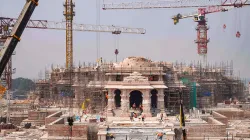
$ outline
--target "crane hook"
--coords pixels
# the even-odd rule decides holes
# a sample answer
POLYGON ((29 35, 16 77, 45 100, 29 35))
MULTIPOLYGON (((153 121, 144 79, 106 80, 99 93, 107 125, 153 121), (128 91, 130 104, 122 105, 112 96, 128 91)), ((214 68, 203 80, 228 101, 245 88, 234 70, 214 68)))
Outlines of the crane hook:
POLYGON ((223 27, 223 29, 226 29, 226 24, 224 24, 223 27))
POLYGON ((236 36, 238 38, 240 38, 241 34, 239 31, 237 31, 236 36))

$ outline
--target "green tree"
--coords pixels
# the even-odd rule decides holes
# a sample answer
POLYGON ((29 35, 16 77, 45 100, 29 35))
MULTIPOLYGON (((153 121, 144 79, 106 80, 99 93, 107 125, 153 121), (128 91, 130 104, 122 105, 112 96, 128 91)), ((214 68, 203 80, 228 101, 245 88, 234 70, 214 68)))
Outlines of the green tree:
POLYGON ((20 78, 13 79, 12 82, 12 86, 11 90, 18 92, 18 94, 24 94, 31 90, 34 90, 35 88, 35 83, 31 80, 26 78, 18 77, 20 78))

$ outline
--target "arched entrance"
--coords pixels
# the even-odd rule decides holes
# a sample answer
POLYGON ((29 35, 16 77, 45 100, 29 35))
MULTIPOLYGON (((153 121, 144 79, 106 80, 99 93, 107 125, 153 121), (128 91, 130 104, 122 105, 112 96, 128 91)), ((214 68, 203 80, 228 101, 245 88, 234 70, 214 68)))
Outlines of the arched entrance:
POLYGON ((151 108, 157 108, 157 95, 158 91, 156 89, 152 89, 154 90, 151 90, 151 108))
POLYGON ((131 108, 134 103, 135 103, 137 108, 138 107, 139 107, 140 104, 142 104, 142 93, 140 91, 136 90, 132 91, 130 94, 130 99, 129 97, 130 102, 130 106, 131 108))
POLYGON ((115 106, 117 107, 121 107, 121 90, 117 89, 114 91, 115 97, 115 106))

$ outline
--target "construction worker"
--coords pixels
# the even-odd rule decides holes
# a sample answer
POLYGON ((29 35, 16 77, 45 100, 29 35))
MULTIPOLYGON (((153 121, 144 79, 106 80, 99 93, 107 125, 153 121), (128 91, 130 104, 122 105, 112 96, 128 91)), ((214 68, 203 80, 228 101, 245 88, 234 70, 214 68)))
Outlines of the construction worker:
POLYGON ((132 107, 135 111, 136 108, 136 106, 135 102, 132 106, 132 107))
POLYGON ((143 123, 145 119, 145 115, 143 113, 142 117, 142 121, 143 123))
POLYGON ((157 140, 162 140, 163 136, 163 133, 161 132, 160 131, 157 135, 157 140))
POLYGON ((140 104, 139 109, 140 109, 140 113, 144 112, 143 111, 143 107, 142 104, 140 104))
POLYGON ((137 114, 135 112, 133 117, 136 118, 137 118, 137 114))
POLYGON ((160 118, 161 121, 163 121, 163 113, 161 113, 160 118))
POLYGON ((133 115, 130 115, 130 120, 132 123, 133 119, 133 115))

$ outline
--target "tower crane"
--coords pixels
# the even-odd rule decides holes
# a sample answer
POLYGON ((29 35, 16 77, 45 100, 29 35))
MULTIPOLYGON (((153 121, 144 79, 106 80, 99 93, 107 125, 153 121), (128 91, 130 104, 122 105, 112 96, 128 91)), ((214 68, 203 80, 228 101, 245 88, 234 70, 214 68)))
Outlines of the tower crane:
POLYGON ((202 16, 198 16, 198 14, 190 14, 184 15, 178 14, 172 18, 174 20, 174 24, 178 24, 179 20, 185 18, 194 17, 196 22, 198 22, 198 25, 196 29, 197 30, 198 38, 196 42, 198 45, 198 53, 200 54, 207 53, 207 45, 206 45, 209 41, 207 38, 207 34, 208 26, 207 28, 206 23, 205 14, 207 14, 217 12, 224 12, 230 10, 223 7, 227 7, 231 8, 236 7, 238 8, 243 6, 250 5, 250 0, 233 0, 235 1, 229 0, 190 0, 160 1, 141 2, 115 3, 106 3, 105 0, 104 1, 103 8, 104 10, 121 9, 147 9, 168 8, 181 8, 202 7, 208 7, 206 8, 198 8, 198 13, 202 16), (199 37, 202 36, 202 38, 199 37))
MULTIPOLYGON (((207 20, 205 17, 206 14, 214 13, 219 12, 225 12, 234 8, 234 6, 227 7, 227 8, 220 6, 210 6, 206 8, 198 8, 198 12, 190 14, 186 14, 184 15, 180 14, 180 13, 172 17, 173 20, 175 25, 180 22, 178 21, 181 19, 183 19, 193 17, 195 22, 197 22, 198 23, 196 27, 197 33, 197 38, 195 41, 196 44, 197 42, 198 54, 201 56, 203 56, 203 63, 207 62, 206 61, 207 49, 207 44, 209 41, 209 39, 207 37, 207 30, 209 30, 209 28, 207 25, 207 20)), ((236 37, 238 37, 240 36, 240 32, 238 31, 237 30, 236 37)), ((244 4, 240 5, 243 6, 244 4)), ((225 29, 225 24, 224 27, 225 29)))
MULTIPOLYGON (((146 32, 146 30, 142 28, 134 28, 117 26, 109 25, 97 25, 85 24, 81 24, 73 23, 72 31, 89 32, 105 32, 112 33, 116 31, 121 31, 121 33, 136 34, 145 34, 146 32)), ((60 22, 44 20, 29 20, 27 24, 26 28, 47 29, 58 30, 66 30, 66 27, 65 22, 60 22)), ((5 33, 5 32, 9 34, 11 31, 11 30, 15 25, 17 21, 17 19, 15 18, 4 17, 0 17, 0 39, 4 39, 1 33, 5 33)), ((9 36, 10 35, 6 36, 5 37, 5 38, 9 36)))
MULTIPOLYGON (((99 25, 83 24, 79 24, 73 23, 73 28, 72 26, 73 31, 88 32, 101 32, 112 33, 116 32, 134 34, 145 34, 146 30, 142 28, 134 28, 124 27, 109 25, 99 25)), ((65 22, 59 22, 43 20, 29 20, 27 24, 26 28, 41 29, 63 30, 66 30, 66 27, 65 22)), ((14 18, 4 17, 0 17, 0 46, 3 46, 7 39, 10 35, 12 30, 18 19, 14 18)), ((12 69, 11 56, 10 59, 5 69, 3 77, 6 81, 9 88, 11 88, 11 83, 12 75, 15 71, 15 69, 12 69)))

